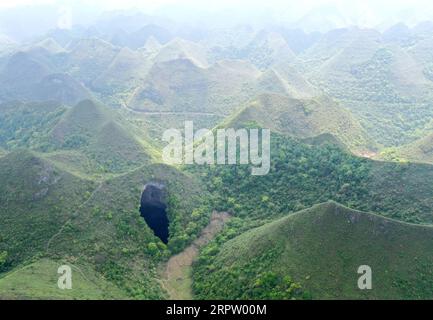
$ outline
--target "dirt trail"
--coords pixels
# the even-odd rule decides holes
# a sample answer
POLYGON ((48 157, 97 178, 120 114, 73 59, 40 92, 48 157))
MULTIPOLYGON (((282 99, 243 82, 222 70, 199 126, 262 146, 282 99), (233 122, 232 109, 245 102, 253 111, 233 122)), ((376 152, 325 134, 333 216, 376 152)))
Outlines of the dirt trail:
POLYGON ((191 280, 191 268, 192 264, 197 257, 199 252, 199 249, 211 241, 223 228, 226 222, 231 216, 225 212, 213 212, 208 226, 204 228, 199 238, 198 238, 188 247, 180 253, 170 258, 163 268, 162 277, 161 281, 163 286, 169 294, 169 298, 173 300, 188 300, 192 299, 191 280))

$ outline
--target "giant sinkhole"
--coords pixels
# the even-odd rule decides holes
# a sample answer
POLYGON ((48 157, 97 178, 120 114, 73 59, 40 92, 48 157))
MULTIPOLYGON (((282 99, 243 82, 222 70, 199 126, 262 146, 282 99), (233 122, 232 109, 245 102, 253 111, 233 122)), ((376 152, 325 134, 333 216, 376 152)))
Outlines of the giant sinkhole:
POLYGON ((141 215, 144 219, 147 224, 153 231, 156 236, 161 239, 161 241, 167 244, 169 235, 169 221, 167 216, 166 207, 167 209, 166 200, 166 190, 164 184, 156 183, 152 182, 145 185, 142 195, 141 200, 140 211, 141 215))

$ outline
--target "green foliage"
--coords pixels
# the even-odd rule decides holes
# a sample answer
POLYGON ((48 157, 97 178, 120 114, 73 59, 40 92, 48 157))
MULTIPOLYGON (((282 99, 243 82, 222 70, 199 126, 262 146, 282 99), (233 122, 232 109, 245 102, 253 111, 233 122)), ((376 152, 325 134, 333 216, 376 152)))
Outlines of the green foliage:
POLYGON ((82 263, 76 264, 69 261, 42 259, 38 259, 15 270, 0 277, 0 296, 4 299, 85 299, 124 299, 128 298, 128 294, 106 279, 100 274, 93 269, 91 265, 82 263), (72 289, 66 290, 60 290, 57 285, 59 275, 57 271, 60 266, 65 264, 71 266, 72 272, 72 289))
POLYGON ((0 253, 0 270, 2 270, 3 266, 6 264, 8 256, 8 252, 7 251, 3 251, 1 252, 0 253))
POLYGON ((364 212, 355 211, 332 202, 327 202, 246 231, 228 241, 227 234, 230 230, 226 229, 224 234, 202 250, 193 272, 193 288, 197 297, 203 299, 338 299, 344 297, 350 299, 431 299, 433 295, 431 275, 433 258, 429 249, 433 243, 433 227, 414 225, 400 222, 364 212), (373 271, 373 290, 358 290, 357 281, 359 276, 357 272, 359 265, 369 265, 373 271))
POLYGON ((308 296, 308 293, 304 292, 301 285, 295 282, 287 275, 283 276, 272 271, 268 271, 271 267, 270 263, 277 252, 271 250, 263 256, 251 259, 247 264, 240 266, 227 265, 228 268, 222 270, 213 264, 215 257, 219 252, 215 244, 209 246, 201 253, 199 261, 194 266, 194 277, 193 288, 197 298, 202 299, 255 299, 259 300, 274 299, 280 300, 295 299, 302 299, 308 296))
POLYGON ((24 147, 38 150, 47 151, 52 149, 50 142, 50 131, 64 113, 66 109, 60 105, 52 102, 42 103, 17 103, 0 104, 0 145, 9 149, 22 148, 24 147))
POLYGON ((274 134, 271 141, 271 168, 269 174, 262 176, 252 176, 249 166, 227 166, 198 167, 189 169, 200 174, 203 182, 213 194, 214 206, 219 210, 229 210, 241 217, 258 218, 277 216, 285 213, 298 211, 318 203, 333 200, 355 209, 374 212, 405 221, 429 223, 433 222, 433 216, 427 213, 433 209, 432 192, 426 181, 433 176, 433 170, 427 166, 377 162, 354 156, 331 144, 312 146, 274 134), (404 186, 399 182, 404 176, 404 186))

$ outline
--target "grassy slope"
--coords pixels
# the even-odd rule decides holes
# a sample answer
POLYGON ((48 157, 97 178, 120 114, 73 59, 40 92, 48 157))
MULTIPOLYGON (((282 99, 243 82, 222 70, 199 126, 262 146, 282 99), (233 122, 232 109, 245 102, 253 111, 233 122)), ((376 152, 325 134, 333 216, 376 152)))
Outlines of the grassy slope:
POLYGON ((241 61, 220 62, 205 68, 196 65, 190 57, 185 57, 177 59, 155 63, 150 70, 144 82, 134 93, 128 101, 128 105, 133 109, 154 112, 190 112, 201 113, 230 114, 238 105, 247 102, 254 89, 254 82, 259 73, 255 68, 241 61))
POLYGON ((64 262, 47 259, 42 259, 6 274, 0 278, 0 298, 5 299, 46 299, 50 300, 54 299, 58 300, 67 299, 124 299, 128 297, 126 293, 109 282, 87 265, 70 265, 72 269, 72 289, 68 290, 62 290, 58 288, 57 282, 60 275, 56 273, 58 269, 64 262))
POLYGON ((415 141, 407 145, 397 148, 391 148, 383 152, 380 156, 386 159, 391 158, 391 160, 400 160, 417 162, 433 164, 433 134, 428 134, 422 138, 415 141))
POLYGON ((122 173, 158 159, 160 154, 149 141, 148 135, 143 130, 114 111, 99 103, 89 100, 85 100, 70 108, 54 102, 30 103, 11 102, 0 105, 0 146, 8 150, 13 150, 19 148, 26 148, 40 152, 41 156, 52 161, 63 169, 85 177, 99 177, 105 174, 111 174, 122 173))
POLYGON ((254 289, 257 285, 256 279, 262 273, 271 271, 278 275, 291 277, 316 299, 389 299, 432 298, 433 256, 431 249, 433 242, 433 228, 429 226, 419 226, 399 222, 371 214, 352 210, 329 201, 247 232, 224 244, 218 254, 211 258, 202 256, 202 261, 209 261, 195 267, 195 287, 198 297, 211 299, 228 298, 254 298, 254 289), (369 291, 362 291, 357 288, 358 275, 357 270, 360 265, 369 265, 373 271, 373 289, 369 291))
MULTIPOLYGON (((45 256, 63 259, 73 263, 78 262, 90 266, 107 279, 125 289, 130 298, 161 298, 164 294, 153 277, 155 264, 168 255, 167 247, 156 238, 140 216, 139 208, 142 189, 145 183, 157 180, 167 184, 170 194, 168 210, 171 224, 169 249, 176 253, 192 241, 208 221, 211 210, 203 204, 204 193, 194 179, 170 167, 149 164, 158 156, 141 131, 107 108, 89 101, 84 101, 58 117, 46 128, 43 141, 55 151, 48 152, 12 151, 0 160, 0 177, 2 181, 0 188, 1 202, 5 204, 0 210, 0 252, 2 256, 0 272, 9 271, 20 267, 34 257, 45 256), (105 174, 108 170, 117 174, 105 174)), ((23 123, 13 118, 8 122, 12 137, 23 123)), ((31 116, 30 121, 39 125, 38 118, 31 116)))
MULTIPOLYGON (((86 174, 121 173, 138 167, 144 164, 149 163, 158 158, 158 153, 148 141, 144 133, 113 111, 100 104, 87 100, 80 103, 71 109, 67 113, 52 130, 53 142, 58 145, 58 149, 77 151, 81 154, 76 154, 73 158, 80 159, 85 158, 84 165, 80 171, 79 162, 73 161, 73 168, 86 174)), ((62 166, 62 161, 67 161, 65 168, 72 162, 68 161, 71 151, 58 152, 47 156, 55 162, 62 166)))
POLYGON ((277 94, 265 94, 260 96, 237 113, 231 116, 224 126, 229 127, 241 127, 243 123, 251 121, 258 123, 261 127, 270 128, 271 131, 299 138, 307 138, 326 133, 332 134, 353 150, 358 151, 365 150, 374 146, 373 142, 369 139, 366 133, 348 111, 344 110, 333 101, 324 97, 315 99, 295 99, 285 96, 277 94))

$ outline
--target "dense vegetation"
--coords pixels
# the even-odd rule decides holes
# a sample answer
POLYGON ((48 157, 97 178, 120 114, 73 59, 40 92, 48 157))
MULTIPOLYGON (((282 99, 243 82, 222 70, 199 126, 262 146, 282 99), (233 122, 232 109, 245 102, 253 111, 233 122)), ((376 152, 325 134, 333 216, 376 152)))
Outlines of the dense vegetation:
POLYGON ((431 226, 424 227, 399 222, 371 214, 352 210, 332 202, 328 202, 282 218, 246 232, 228 242, 222 236, 203 250, 194 270, 194 289, 198 298, 207 299, 256 299, 267 298, 290 299, 295 298, 310 299, 337 299, 343 296, 350 299, 429 299, 433 298, 432 281, 433 271, 431 267, 433 260, 430 251, 433 241, 433 230, 431 226), (357 270, 360 265, 367 265, 372 268, 373 276, 372 290, 359 290, 357 285, 358 275, 357 270))
MULTIPOLYGON (((270 299, 348 298, 432 298, 432 228, 422 225, 433 224, 433 180, 432 25, 390 30, 383 33, 370 29, 347 28, 312 34, 280 27, 257 30, 251 26, 207 30, 205 26, 159 26, 151 17, 109 17, 91 27, 56 30, 24 43, 0 45, 0 298, 57 298, 64 299, 109 298, 168 299, 161 273, 168 260, 195 242, 208 222, 213 210, 227 211, 232 215, 223 232, 203 250, 194 268, 192 287, 197 298, 270 299), (272 129, 270 174, 252 177, 250 166, 168 166, 161 164, 162 137, 165 129, 183 129, 186 121, 194 121, 195 129, 260 127, 272 129), (167 208, 170 236, 167 245, 160 241, 140 216, 139 207, 144 184, 151 182, 162 183, 167 189, 167 208), (353 289, 354 267, 363 263, 371 263, 382 286, 367 295, 353 289), (56 265, 70 263, 77 274, 75 290, 66 293, 55 290, 56 265), (389 161, 373 161, 365 157, 389 161)), ((189 277, 181 285, 192 283, 189 277)))
POLYGON ((237 216, 251 219, 255 218, 276 217, 280 215, 301 210, 318 203, 334 200, 351 208, 373 212, 408 222, 433 223, 433 191, 428 181, 433 175, 433 168, 425 165, 374 162, 367 159, 354 156, 330 142, 315 146, 273 133, 271 141, 271 168, 269 174, 262 176, 252 176, 249 166, 219 166, 191 168, 201 176, 203 182, 213 194, 216 209, 233 211, 237 216))
MULTIPOLYGON (((0 178, 4 182, 0 187, 0 200, 3 205, 0 211, 0 269, 4 278, 2 295, 7 296, 15 295, 24 297, 32 293, 25 291, 27 287, 17 288, 14 293, 10 291, 13 286, 9 281, 17 281, 16 277, 9 277, 9 272, 34 262, 39 267, 39 258, 46 257, 52 260, 87 266, 95 275, 109 281, 106 285, 116 286, 128 298, 161 298, 165 295, 154 279, 156 266, 171 254, 180 251, 195 238, 203 227, 208 223, 211 210, 203 201, 208 197, 199 187, 194 178, 186 176, 171 168, 162 165, 144 166, 127 174, 101 182, 77 177, 58 168, 52 162, 41 159, 27 151, 13 152, 2 158, 0 165, 0 178), (167 186, 170 196, 168 200, 168 211, 170 222, 170 241, 167 246, 154 236, 140 215, 139 208, 142 189, 144 184, 152 181, 159 181, 167 186)), ((86 296, 84 291, 80 291, 80 297, 94 298, 92 291, 86 296)), ((35 282, 29 286, 38 286, 35 282)))
MULTIPOLYGON (((228 210, 236 216, 228 225, 224 233, 202 251, 194 272, 194 289, 198 298, 221 299, 254 299, 331 298, 354 295, 359 298, 353 289, 349 289, 340 282, 341 288, 324 286, 328 290, 320 290, 316 285, 322 280, 309 281, 311 274, 299 275, 299 270, 304 270, 304 266, 286 269, 282 268, 303 257, 291 257, 281 263, 287 249, 284 244, 287 233, 283 233, 271 246, 266 239, 275 233, 264 226, 256 230, 262 230, 265 249, 261 250, 256 239, 245 238, 256 233, 254 228, 283 215, 301 210, 323 202, 333 200, 355 209, 371 212, 403 221, 418 223, 432 223, 433 215, 432 189, 428 181, 433 174, 432 166, 401 163, 383 163, 353 156, 332 141, 309 139, 308 143, 272 134, 272 164, 270 174, 263 176, 252 176, 249 168, 245 166, 217 166, 205 168, 191 168, 199 175, 212 193, 215 207, 221 210, 228 210), (226 249, 231 242, 236 241, 237 247, 226 249), (276 291, 269 289, 270 282, 276 291)), ((391 281, 389 289, 379 292, 375 298, 384 297, 394 290, 395 297, 410 298, 431 297, 432 292, 428 290, 430 269, 427 261, 417 264, 417 270, 428 278, 415 280, 423 283, 412 289, 406 274, 391 281)), ((336 226, 331 219, 318 228, 331 234, 336 226)), ((343 242, 349 231, 337 229, 336 234, 343 234, 339 241, 343 242)), ((320 242, 316 237, 308 243, 302 252, 308 251, 309 246, 320 242)), ((356 232, 360 232, 359 238, 367 237, 369 226, 362 232, 355 227, 356 232)), ((350 256, 351 248, 343 248, 340 254, 350 256)), ((294 230, 311 223, 304 221, 298 226, 289 228, 294 230)), ((330 251, 336 250, 334 244, 329 244, 330 251)), ((275 227, 282 222, 274 222, 275 227)), ((319 262, 320 267, 326 263, 319 262)))
POLYGON ((27 103, 13 102, 0 105, 0 146, 10 149, 21 148, 28 148, 47 151, 50 147, 49 140, 50 129, 57 123, 66 109, 57 103, 53 102, 37 103, 27 103))

